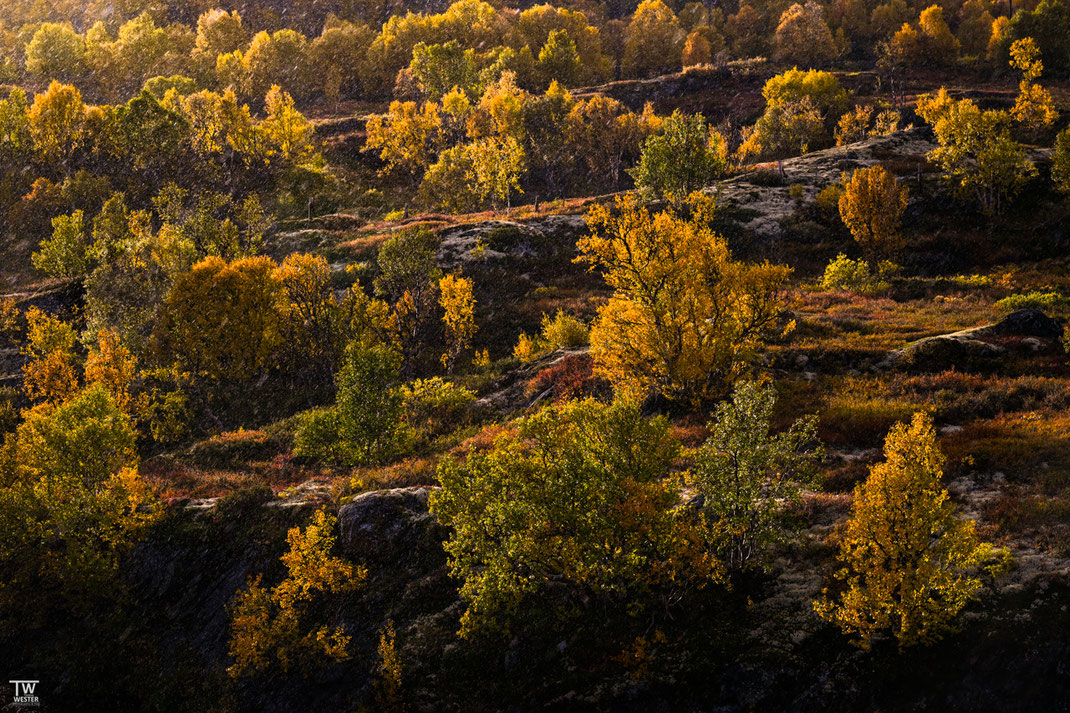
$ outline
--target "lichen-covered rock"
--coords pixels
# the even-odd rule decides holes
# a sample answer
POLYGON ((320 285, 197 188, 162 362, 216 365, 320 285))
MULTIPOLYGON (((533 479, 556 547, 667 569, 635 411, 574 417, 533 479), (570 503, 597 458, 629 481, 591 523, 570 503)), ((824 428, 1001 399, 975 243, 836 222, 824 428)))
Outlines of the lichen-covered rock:
POLYGON ((891 360, 894 365, 907 367, 919 371, 942 371, 953 368, 962 371, 969 371, 989 367, 1007 351, 1002 346, 984 341, 978 337, 974 330, 967 331, 925 338, 909 345, 893 355, 891 360))
POLYGON ((953 368, 966 371, 990 368, 1009 351, 1036 353, 1050 347, 1063 331, 1061 325, 1038 310, 1027 309, 1014 312, 997 323, 921 339, 891 353, 880 366, 884 368, 897 367, 921 371, 941 371, 953 368))
POLYGON ((1061 335, 1062 330, 1058 322, 1036 309, 1022 309, 1012 313, 996 324, 985 329, 986 333, 996 336, 1013 336, 1052 339, 1057 338, 1061 335))
POLYGON ((442 543, 447 533, 428 510, 431 487, 407 487, 363 493, 341 508, 338 515, 340 534, 339 543, 344 554, 355 561, 370 564, 426 562, 445 558, 442 543))

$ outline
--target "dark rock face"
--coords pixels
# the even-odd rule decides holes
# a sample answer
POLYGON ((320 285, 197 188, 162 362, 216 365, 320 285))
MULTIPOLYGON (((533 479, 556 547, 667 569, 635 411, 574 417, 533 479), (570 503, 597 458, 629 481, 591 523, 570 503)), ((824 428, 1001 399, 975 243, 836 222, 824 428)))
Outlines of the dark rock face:
POLYGON ((1036 309, 1023 309, 1012 313, 999 322, 986 330, 990 334, 997 336, 1011 336, 1049 338, 1057 338, 1061 335, 1062 330, 1058 322, 1036 309))
POLYGON ((1039 352, 1051 348, 1062 332, 1061 324, 1037 309, 1023 309, 1010 314, 998 323, 947 334, 922 339, 890 354, 882 366, 889 367, 903 367, 917 371, 940 371, 952 368, 965 371, 989 369, 998 364, 1001 357, 1009 351, 1039 352))
POLYGON ((442 543, 446 536, 445 528, 440 525, 428 509, 431 487, 410 487, 369 492, 360 495, 339 510, 340 546, 345 555, 355 561, 373 564, 401 563, 416 560, 426 563, 430 559, 445 559, 442 543))
POLYGON ((956 368, 962 370, 970 370, 986 366, 1005 353, 1005 349, 997 345, 986 342, 967 334, 954 334, 935 337, 918 341, 903 350, 902 362, 914 369, 925 371, 940 371, 950 368, 956 368))

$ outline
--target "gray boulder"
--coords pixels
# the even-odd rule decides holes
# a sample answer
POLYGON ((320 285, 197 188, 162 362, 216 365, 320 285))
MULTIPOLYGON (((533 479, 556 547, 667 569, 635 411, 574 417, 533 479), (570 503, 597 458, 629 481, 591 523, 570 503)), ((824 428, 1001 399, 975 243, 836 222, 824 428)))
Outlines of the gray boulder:
POLYGON ((1014 312, 997 323, 937 336, 921 339, 891 353, 880 366, 905 368, 921 371, 940 371, 953 368, 966 371, 990 368, 1011 349, 1017 352, 1035 353, 1042 351, 1061 335, 1062 329, 1059 323, 1035 309, 1025 309, 1014 312))
POLYGON ((989 327, 983 331, 993 336, 1010 336, 1052 339, 1058 338, 1062 334, 1062 330, 1058 322, 1036 309, 1022 309, 1012 313, 996 324, 989 327))
POLYGON ((903 366, 922 371, 941 371, 952 368, 966 371, 989 366, 1007 351, 1001 346, 981 340, 975 329, 926 338, 908 345, 892 355, 889 361, 896 366, 903 366))
POLYGON ((445 559, 442 543, 448 533, 428 510, 430 492, 436 488, 421 486, 374 491, 361 494, 340 508, 338 516, 340 532, 340 545, 345 555, 357 562, 380 564, 407 562, 414 563, 445 559))

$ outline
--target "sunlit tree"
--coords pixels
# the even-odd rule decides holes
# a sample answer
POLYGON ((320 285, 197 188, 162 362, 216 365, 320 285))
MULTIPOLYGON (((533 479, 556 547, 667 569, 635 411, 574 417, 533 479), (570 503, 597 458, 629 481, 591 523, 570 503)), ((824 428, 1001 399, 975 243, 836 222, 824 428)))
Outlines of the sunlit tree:
POLYGON ((931 416, 918 412, 909 424, 899 423, 889 432, 884 449, 885 461, 873 466, 866 481, 856 487, 850 516, 839 535, 839 560, 842 567, 836 574, 843 587, 827 591, 815 606, 820 615, 838 626, 864 648, 869 648, 878 635, 890 634, 897 639, 901 649, 934 641, 951 628, 955 619, 983 584, 973 570, 995 554, 992 547, 979 542, 974 521, 959 519, 947 492, 940 484, 944 459, 938 448, 931 416))
POLYGON ((820 5, 811 0, 804 5, 795 3, 781 14, 776 31, 776 56, 779 61, 801 65, 807 68, 822 66, 839 54, 836 45, 820 5))
POLYGON ((517 433, 501 435, 489 451, 472 452, 464 462, 448 459, 437 469, 441 488, 431 494, 431 511, 451 531, 446 547, 451 572, 463 582, 460 593, 467 606, 461 620, 461 636, 510 629, 519 613, 553 597, 557 617, 596 606, 637 611, 652 601, 648 596, 659 587, 682 586, 688 580, 710 581, 720 578, 720 565, 689 533, 689 524, 673 517, 678 494, 666 475, 679 449, 665 419, 644 420, 637 406, 621 403, 608 406, 589 400, 548 408, 520 421, 517 433))
POLYGON ((840 216, 868 258, 875 264, 878 260, 895 258, 902 247, 899 223, 908 201, 908 189, 897 182, 895 176, 881 166, 874 166, 869 168, 857 169, 843 183, 844 190, 838 201, 840 216))
POLYGON ((765 337, 775 329, 780 308, 779 296, 791 269, 766 263, 751 265, 733 260, 724 239, 710 229, 712 201, 695 198, 690 221, 668 210, 654 214, 631 198, 618 198, 614 206, 595 206, 587 216, 591 234, 579 240, 580 260, 601 271, 614 292, 591 328, 590 342, 597 372, 610 380, 619 391, 640 399, 656 393, 677 401, 699 402, 721 396, 745 372, 765 337))
POLYGON ((679 68, 682 48, 685 36, 673 11, 660 0, 642 0, 636 9, 625 33, 622 71, 629 76, 644 76, 675 71, 679 68))
POLYGON ((352 591, 363 585, 368 573, 363 567, 356 567, 332 552, 335 546, 337 518, 319 509, 305 528, 292 528, 287 535, 289 549, 281 558, 288 574, 280 583, 269 589, 263 586, 261 576, 256 576, 238 594, 231 608, 231 633, 228 652, 235 661, 227 670, 231 677, 237 678, 276 669, 284 673, 295 667, 306 668, 313 660, 339 661, 348 658, 349 637, 342 627, 327 622, 329 610, 325 608, 332 596, 352 591))

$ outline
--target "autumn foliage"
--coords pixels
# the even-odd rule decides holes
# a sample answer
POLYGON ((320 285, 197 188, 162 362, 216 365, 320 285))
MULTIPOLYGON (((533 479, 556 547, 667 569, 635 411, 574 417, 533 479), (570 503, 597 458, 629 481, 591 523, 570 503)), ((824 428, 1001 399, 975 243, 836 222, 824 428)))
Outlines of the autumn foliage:
POLYGON ((855 170, 849 179, 843 180, 844 191, 839 200, 839 209, 841 217, 856 241, 871 261, 895 257, 903 247, 899 231, 899 222, 908 202, 908 189, 897 182, 895 176, 881 166, 874 166, 869 168, 855 170))
POLYGON ((959 518, 946 490, 940 484, 944 459, 939 450, 931 417, 918 412, 909 424, 900 423, 891 430, 884 445, 885 461, 872 467, 868 479, 855 489, 851 515, 839 537, 839 560, 842 567, 835 575, 844 588, 828 591, 816 607, 819 614, 841 628, 865 649, 881 634, 894 635, 901 649, 935 640, 951 628, 956 617, 978 591, 982 583, 975 569, 997 553, 977 539, 975 522, 959 518))
POLYGON ((766 263, 748 264, 733 260, 726 242, 709 227, 713 205, 709 199, 694 198, 690 218, 670 210, 654 213, 631 198, 619 198, 613 207, 597 206, 587 216, 592 233, 579 241, 580 260, 602 273, 614 294, 600 310, 589 336, 597 373, 610 381, 619 392, 641 399, 657 393, 682 402, 700 402, 723 394, 746 370, 767 336, 776 331, 780 307, 779 296, 791 269, 766 263))

